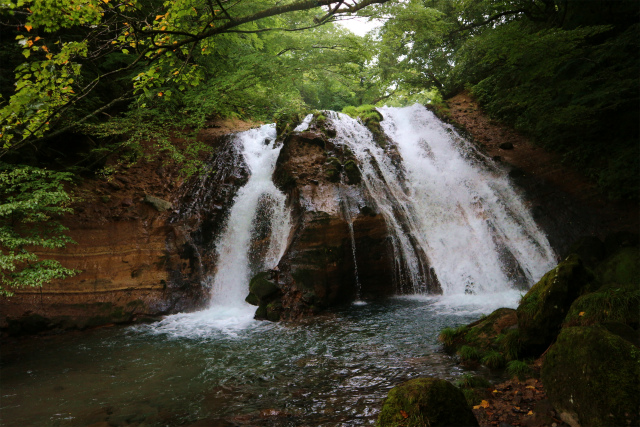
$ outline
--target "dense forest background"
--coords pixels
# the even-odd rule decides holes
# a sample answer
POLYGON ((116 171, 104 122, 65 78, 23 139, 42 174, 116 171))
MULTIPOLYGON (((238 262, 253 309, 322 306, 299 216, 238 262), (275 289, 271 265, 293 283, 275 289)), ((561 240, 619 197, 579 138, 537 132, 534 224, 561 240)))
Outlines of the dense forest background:
POLYGON ((128 163, 150 153, 141 148, 142 141, 154 141, 155 151, 182 163, 186 174, 195 173, 206 147, 194 138, 211 118, 229 117, 282 122, 315 109, 342 110, 349 106, 433 103, 446 115, 444 99, 467 89, 493 119, 511 125, 543 147, 561 153, 567 164, 586 173, 610 199, 638 202, 640 167, 639 143, 640 59, 639 9, 636 0, 361 0, 298 0, 279 2, 268 0, 130 0, 6 0, 0 3, 0 223, 0 293, 12 286, 37 286, 49 280, 75 274, 52 260, 40 260, 28 249, 36 246, 54 248, 67 244, 61 225, 52 220, 70 211, 72 182, 107 173, 105 159, 115 156, 128 163), (381 27, 364 37, 357 36, 336 23, 356 16, 379 20, 381 27), (174 146, 170 137, 174 130, 191 139, 189 145, 174 146))

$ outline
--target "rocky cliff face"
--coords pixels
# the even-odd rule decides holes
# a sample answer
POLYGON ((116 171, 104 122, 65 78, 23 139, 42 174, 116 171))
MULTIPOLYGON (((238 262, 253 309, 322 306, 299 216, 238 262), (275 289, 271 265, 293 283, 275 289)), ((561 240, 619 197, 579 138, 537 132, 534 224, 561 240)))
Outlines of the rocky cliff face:
POLYGON ((366 201, 369 196, 360 178, 353 154, 345 147, 334 145, 330 139, 337 134, 322 120, 315 117, 308 131, 294 132, 285 137, 274 175, 274 181, 287 195, 293 215, 293 229, 287 249, 277 268, 271 275, 271 282, 280 288, 279 294, 261 298, 251 295, 248 300, 259 306, 257 316, 274 320, 280 318, 295 318, 320 311, 328 307, 347 304, 358 298, 369 299, 392 295, 398 292, 397 268, 391 241, 384 218, 376 211, 373 203, 361 202, 359 206, 354 206, 348 200, 366 201))
POLYGON ((223 123, 202 133, 200 137, 215 150, 208 169, 203 175, 184 182, 177 166, 167 164, 160 159, 153 161, 142 160, 128 168, 116 168, 115 174, 99 179, 86 181, 74 191, 81 199, 74 208, 75 213, 62 220, 76 244, 55 252, 40 252, 39 256, 57 258, 67 267, 82 271, 77 276, 50 283, 42 288, 17 289, 14 296, 0 298, 0 328, 12 335, 19 335, 54 329, 81 329, 113 323, 125 323, 151 316, 195 309, 208 302, 209 290, 202 278, 214 270, 215 260, 210 249, 225 216, 225 209, 248 174, 239 161, 233 145, 223 134, 236 130, 244 130, 250 126, 245 123, 223 123))

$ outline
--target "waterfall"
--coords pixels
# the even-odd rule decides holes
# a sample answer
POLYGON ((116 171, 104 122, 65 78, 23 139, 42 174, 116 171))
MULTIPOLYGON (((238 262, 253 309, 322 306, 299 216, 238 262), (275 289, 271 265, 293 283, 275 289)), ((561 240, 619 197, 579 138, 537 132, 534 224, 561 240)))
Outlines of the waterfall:
POLYGON ((510 184, 505 172, 456 133, 452 127, 443 123, 424 107, 417 104, 410 108, 380 108, 384 118, 380 125, 392 143, 384 148, 376 143, 370 131, 359 122, 343 114, 331 112, 330 117, 337 133, 333 143, 347 146, 357 158, 363 182, 387 224, 395 253, 398 288, 404 293, 420 293, 439 287, 445 295, 500 293, 517 287, 524 289, 538 279, 555 264, 555 256, 546 238, 536 225, 522 200, 510 184))
POLYGON ((212 306, 242 306, 248 291, 248 285, 252 275, 262 270, 275 268, 285 249, 290 228, 290 214, 285 205, 286 196, 276 188, 271 178, 282 145, 276 145, 276 132, 275 125, 271 124, 237 134, 234 141, 250 172, 249 180, 238 192, 229 211, 225 226, 216 246, 216 250, 218 257, 216 274, 212 277, 212 306))

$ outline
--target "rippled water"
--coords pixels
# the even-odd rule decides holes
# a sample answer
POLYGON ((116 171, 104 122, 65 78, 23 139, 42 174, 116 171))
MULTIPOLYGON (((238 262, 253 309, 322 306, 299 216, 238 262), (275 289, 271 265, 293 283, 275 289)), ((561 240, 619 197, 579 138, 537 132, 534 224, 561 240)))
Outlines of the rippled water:
POLYGON ((417 376, 435 376, 454 380, 463 372, 450 357, 441 352, 436 337, 442 328, 469 322, 499 306, 515 304, 518 292, 452 301, 440 298, 418 297, 395 298, 383 302, 358 305, 298 324, 278 324, 254 321, 245 312, 227 313, 203 312, 171 316, 155 324, 103 329, 54 337, 33 338, 2 348, 2 426, 133 426, 228 426, 232 425, 299 426, 329 426, 372 425, 387 390, 405 380, 417 376))

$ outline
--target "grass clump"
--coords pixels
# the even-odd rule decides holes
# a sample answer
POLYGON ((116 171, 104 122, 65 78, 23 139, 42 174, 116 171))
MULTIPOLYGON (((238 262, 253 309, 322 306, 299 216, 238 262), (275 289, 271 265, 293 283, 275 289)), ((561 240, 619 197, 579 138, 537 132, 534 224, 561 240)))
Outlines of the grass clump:
POLYGON ((505 366, 506 361, 504 356, 499 352, 495 350, 490 350, 480 361, 481 363, 491 369, 499 369, 505 366))
POLYGON ((462 361, 477 361, 481 359, 482 355, 480 351, 476 348, 468 345, 463 345, 458 351, 459 356, 462 361))
POLYGON ((507 363, 507 373, 512 377, 516 377, 520 380, 524 380, 526 378, 532 376, 533 371, 526 362, 519 360, 513 360, 507 363))
POLYGON ((521 352, 522 348, 522 343, 520 337, 520 331, 517 329, 513 329, 503 334, 499 334, 495 339, 495 343, 501 351, 504 356, 506 360, 514 360, 518 358, 521 352))

